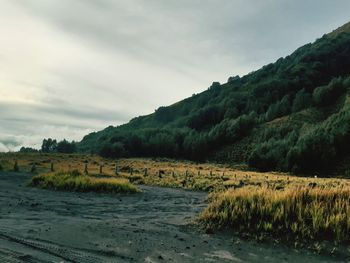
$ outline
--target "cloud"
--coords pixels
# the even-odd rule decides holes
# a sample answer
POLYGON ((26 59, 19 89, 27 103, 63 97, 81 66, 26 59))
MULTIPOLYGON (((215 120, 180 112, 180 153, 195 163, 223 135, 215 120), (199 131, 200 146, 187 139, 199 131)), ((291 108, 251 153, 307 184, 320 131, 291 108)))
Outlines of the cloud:
POLYGON ((288 54, 298 47, 347 22, 350 2, 346 0, 326 1, 298 0, 294 1, 280 0, 223 0, 219 2, 214 0, 180 0, 176 1, 146 0, 115 1, 111 0, 5 0, 0 3, 0 135, 1 149, 7 148, 14 149, 22 145, 39 145, 43 137, 52 137, 79 140, 88 132, 101 129, 109 125, 117 125, 128 121, 132 117, 149 113, 160 106, 168 105, 206 89, 214 80, 224 82, 229 76, 247 73, 288 54), (6 142, 6 136, 15 136, 14 142, 6 142))

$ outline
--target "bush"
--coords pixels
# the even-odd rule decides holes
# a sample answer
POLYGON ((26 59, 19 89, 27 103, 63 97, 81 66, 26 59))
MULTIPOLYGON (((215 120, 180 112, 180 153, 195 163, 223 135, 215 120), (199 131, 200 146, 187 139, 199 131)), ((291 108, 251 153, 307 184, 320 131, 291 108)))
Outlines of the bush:
POLYGON ((263 171, 275 170, 286 171, 288 167, 287 166, 287 162, 285 157, 290 149, 291 146, 293 146, 298 137, 297 131, 293 131, 287 135, 285 139, 278 139, 272 138, 266 142, 257 145, 252 152, 248 160, 249 166, 256 168, 263 171))
POLYGON ((76 152, 76 145, 74 141, 70 142, 69 142, 65 139, 57 143, 56 150, 57 152, 62 153, 72 153, 76 152))
POLYGON ((298 92, 297 93, 293 102, 292 108, 292 112, 297 112, 311 106, 312 104, 312 98, 311 94, 307 93, 304 88, 298 92))
POLYGON ((124 147, 123 143, 119 142, 114 142, 116 143, 104 143, 99 150, 98 153, 100 155, 103 157, 111 157, 118 158, 123 157, 127 155, 124 147))
POLYGON ((305 172, 309 173, 318 171, 321 172, 328 172, 332 169, 335 162, 348 151, 347 147, 350 143, 350 106, 346 106, 344 109, 328 118, 328 119, 319 125, 317 125, 308 131, 299 138, 294 147, 292 147, 287 156, 289 170, 296 172, 305 172))
POLYGON ((274 119, 288 114, 290 111, 291 105, 290 107, 289 96, 287 95, 285 96, 284 96, 282 100, 276 103, 271 105, 266 113, 266 120, 269 121, 273 120, 274 119))
POLYGON ((345 83, 341 77, 333 79, 327 86, 322 86, 315 89, 313 93, 313 99, 316 105, 320 107, 325 106, 327 106, 333 104, 346 90, 345 83))

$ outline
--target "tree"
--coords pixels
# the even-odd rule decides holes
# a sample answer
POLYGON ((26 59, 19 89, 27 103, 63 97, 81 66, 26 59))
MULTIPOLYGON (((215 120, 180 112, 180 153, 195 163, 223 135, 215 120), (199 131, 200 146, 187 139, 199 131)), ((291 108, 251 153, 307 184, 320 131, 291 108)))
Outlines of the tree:
POLYGON ((290 111, 290 107, 289 96, 287 95, 283 97, 281 101, 279 101, 276 103, 271 105, 266 113, 266 117, 267 121, 270 121, 274 119, 285 115, 289 113, 290 111))
POLYGON ((327 106, 335 102, 346 90, 345 83, 341 77, 332 80, 328 85, 319 87, 314 90, 313 94, 313 98, 316 105, 321 107, 323 106, 327 106))
POLYGON ((57 148, 57 142, 55 138, 54 140, 50 138, 47 139, 44 139, 42 143, 41 150, 42 152, 47 153, 55 152, 57 148))
POLYGON ((297 112, 310 106, 311 106, 312 101, 311 94, 308 93, 304 90, 306 89, 302 89, 298 92, 297 93, 293 102, 292 108, 292 112, 297 112))
POLYGON ((24 153, 31 153, 38 152, 38 150, 30 147, 21 147, 19 151, 19 152, 24 153))
POLYGON ((57 147, 56 148, 57 152, 62 153, 74 153, 76 150, 76 145, 74 141, 70 142, 69 142, 65 139, 57 143, 57 147))

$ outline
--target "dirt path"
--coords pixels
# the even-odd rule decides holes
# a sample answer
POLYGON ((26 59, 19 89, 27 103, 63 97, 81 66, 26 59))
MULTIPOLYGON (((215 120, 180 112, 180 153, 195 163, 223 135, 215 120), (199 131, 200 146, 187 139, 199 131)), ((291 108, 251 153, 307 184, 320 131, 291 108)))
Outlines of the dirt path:
POLYGON ((303 262, 331 262, 337 259, 317 256, 305 251, 300 252, 283 247, 270 247, 252 242, 234 242, 231 238, 220 235, 207 235, 188 225, 191 219, 204 208, 206 194, 202 193, 171 189, 150 187, 143 187, 143 193, 132 195, 109 195, 88 193, 84 194, 50 191, 31 188, 25 186, 31 175, 22 174, 0 173, 0 262, 122 262, 303 262))

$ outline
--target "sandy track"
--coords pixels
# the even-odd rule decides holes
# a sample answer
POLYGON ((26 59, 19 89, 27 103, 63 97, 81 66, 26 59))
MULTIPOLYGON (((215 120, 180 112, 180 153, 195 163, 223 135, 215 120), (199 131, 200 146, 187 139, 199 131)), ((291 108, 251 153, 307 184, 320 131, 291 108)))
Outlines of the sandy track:
POLYGON ((25 186, 30 178, 28 174, 0 173, 0 262, 119 262, 302 262, 333 262, 336 258, 327 258, 315 255, 307 251, 298 251, 280 246, 275 247, 243 241, 234 243, 231 237, 220 235, 206 235, 188 224, 205 206, 206 193, 151 187, 143 187, 143 193, 131 195, 111 195, 88 193, 82 194, 78 193, 56 192, 31 188, 25 186))

